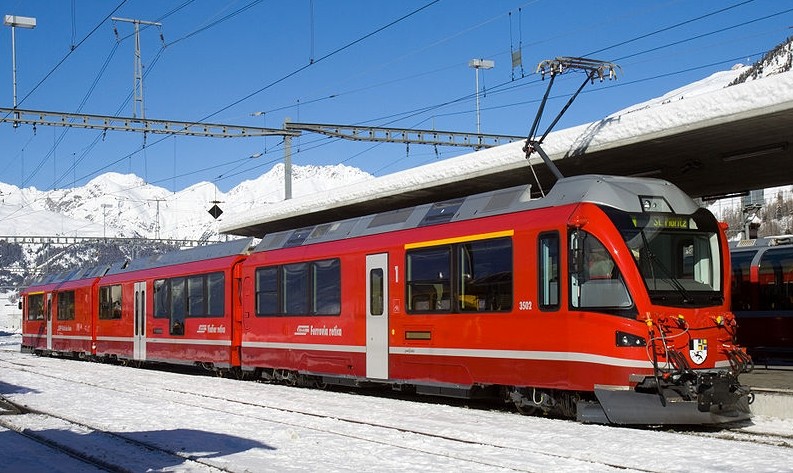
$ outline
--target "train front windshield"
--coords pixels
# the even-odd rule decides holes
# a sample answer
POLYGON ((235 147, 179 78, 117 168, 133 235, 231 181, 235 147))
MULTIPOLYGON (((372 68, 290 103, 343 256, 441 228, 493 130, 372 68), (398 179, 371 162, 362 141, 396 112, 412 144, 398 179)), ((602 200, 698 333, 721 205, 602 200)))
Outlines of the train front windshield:
POLYGON ((651 300, 656 305, 679 307, 703 307, 720 305, 724 302, 721 255, 717 220, 706 210, 701 209, 692 215, 678 215, 666 213, 628 213, 610 208, 604 208, 622 235, 643 278, 651 300))

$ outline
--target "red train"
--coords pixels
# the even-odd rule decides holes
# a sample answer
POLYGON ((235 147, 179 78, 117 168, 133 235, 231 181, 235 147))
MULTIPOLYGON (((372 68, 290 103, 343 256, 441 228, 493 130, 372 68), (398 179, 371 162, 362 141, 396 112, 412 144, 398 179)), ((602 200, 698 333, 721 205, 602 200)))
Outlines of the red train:
POLYGON ((750 240, 745 240, 731 244, 732 272, 732 307, 740 327, 738 339, 755 361, 767 365, 793 365, 793 236, 788 235, 750 240))
POLYGON ((501 397, 521 410, 558 414, 589 422, 628 424, 709 424, 748 419, 750 390, 738 382, 738 375, 752 364, 744 350, 734 344, 735 318, 729 310, 730 292, 729 254, 723 226, 674 186, 661 180, 597 176, 562 178, 544 199, 532 199, 524 186, 266 235, 254 249, 250 240, 240 240, 42 280, 23 290, 24 310, 23 350, 85 357, 189 364, 294 384, 386 385, 419 393, 466 397, 501 397))

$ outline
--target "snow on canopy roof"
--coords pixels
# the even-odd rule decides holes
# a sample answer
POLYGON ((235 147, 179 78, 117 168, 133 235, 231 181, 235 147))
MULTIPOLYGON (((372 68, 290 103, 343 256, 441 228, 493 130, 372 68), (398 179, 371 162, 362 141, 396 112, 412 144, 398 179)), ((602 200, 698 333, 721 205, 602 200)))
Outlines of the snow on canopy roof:
MULTIPOLYGON (((437 195, 464 188, 478 179, 524 173, 528 184, 530 177, 521 141, 479 151, 372 179, 358 184, 292 199, 227 217, 220 230, 224 233, 262 237, 266 233, 374 213, 372 205, 379 205, 381 210, 399 208, 399 197, 413 193, 412 204, 442 200, 437 195)), ((686 134, 698 129, 721 126, 740 120, 762 117, 781 111, 793 111, 793 71, 699 94, 684 100, 668 97, 661 103, 638 109, 632 108, 599 121, 550 133, 542 146, 552 160, 562 163, 567 158, 579 158, 584 155, 686 134)), ((649 164, 633 158, 631 163, 620 163, 624 166, 634 166, 633 172, 639 172, 649 164)), ((543 168, 542 160, 535 153, 531 159, 532 166, 543 168)), ((713 143, 701 143, 711 151, 728 151, 714 148, 713 143)))

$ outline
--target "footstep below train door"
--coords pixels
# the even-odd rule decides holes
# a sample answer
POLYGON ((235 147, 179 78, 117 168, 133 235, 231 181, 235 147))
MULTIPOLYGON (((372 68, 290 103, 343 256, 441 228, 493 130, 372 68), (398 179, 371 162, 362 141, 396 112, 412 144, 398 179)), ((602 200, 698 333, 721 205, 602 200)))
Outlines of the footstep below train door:
POLYGON ((372 379, 388 379, 388 326, 388 286, 387 282, 388 268, 388 253, 366 255, 366 377, 372 379))

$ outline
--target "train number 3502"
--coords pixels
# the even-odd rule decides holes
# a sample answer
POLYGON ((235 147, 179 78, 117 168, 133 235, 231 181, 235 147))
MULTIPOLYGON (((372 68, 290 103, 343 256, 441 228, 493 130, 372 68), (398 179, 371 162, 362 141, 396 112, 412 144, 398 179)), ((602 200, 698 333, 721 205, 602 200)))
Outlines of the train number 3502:
POLYGON ((532 301, 519 301, 518 308, 519 310, 523 311, 532 310, 533 305, 532 301))

